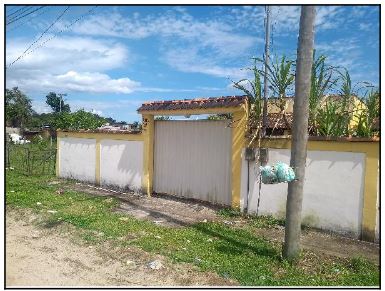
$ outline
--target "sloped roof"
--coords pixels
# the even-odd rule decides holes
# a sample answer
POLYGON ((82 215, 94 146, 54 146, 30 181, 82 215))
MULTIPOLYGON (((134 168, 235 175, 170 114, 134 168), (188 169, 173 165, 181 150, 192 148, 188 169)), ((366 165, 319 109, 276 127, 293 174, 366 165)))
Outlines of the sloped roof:
POLYGON ((236 107, 242 104, 247 100, 247 96, 244 95, 240 96, 227 96, 204 98, 200 98, 179 100, 163 101, 159 101, 145 102, 138 108, 138 112, 149 111, 179 110, 190 109, 202 109, 211 108, 232 107, 236 107))

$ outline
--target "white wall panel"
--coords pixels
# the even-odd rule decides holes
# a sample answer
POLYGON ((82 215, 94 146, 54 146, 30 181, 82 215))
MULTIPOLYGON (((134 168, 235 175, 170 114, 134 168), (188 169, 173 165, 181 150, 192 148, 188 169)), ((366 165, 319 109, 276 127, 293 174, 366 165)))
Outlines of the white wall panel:
POLYGON ((70 138, 60 138, 60 150, 59 154, 60 172, 60 176, 64 178, 68 178, 95 183, 95 171, 96 149, 96 139, 70 138))
POLYGON ((164 193, 207 201, 220 204, 231 205, 231 128, 227 127, 229 121, 215 121, 202 120, 198 121, 155 121, 154 156, 154 191, 160 193, 164 193))
POLYGON ((110 185, 137 190, 141 189, 142 185, 143 165, 143 141, 131 141, 109 140, 101 140, 101 163, 100 167, 101 175, 101 185, 110 185))
MULTIPOLYGON (((302 216, 303 223, 318 228, 331 230, 359 237, 361 231, 365 162, 365 153, 323 151, 309 151, 306 163, 306 175, 305 179, 302 216)), ((278 217, 285 217, 286 200, 288 183, 269 185, 262 184, 260 199, 259 214, 269 214, 278 217)), ((252 213, 256 213, 259 189, 259 166, 254 161, 250 168, 250 196, 248 211, 252 213)), ((279 161, 290 164, 290 150, 284 149, 269 149, 269 165, 279 161)), ((247 191, 247 161, 242 160, 242 175, 241 202, 246 201, 247 191)))

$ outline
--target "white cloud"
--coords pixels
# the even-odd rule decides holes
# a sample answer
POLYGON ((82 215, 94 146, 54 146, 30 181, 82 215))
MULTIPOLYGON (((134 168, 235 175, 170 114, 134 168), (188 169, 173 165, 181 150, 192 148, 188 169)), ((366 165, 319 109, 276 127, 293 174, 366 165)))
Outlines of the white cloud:
MULTIPOLYGON (((270 20, 275 33, 283 35, 294 32, 298 33, 301 10, 301 6, 270 6, 271 12, 270 20)), ((242 6, 244 7, 234 8, 230 11, 232 18, 228 17, 228 21, 233 21, 235 26, 256 30, 257 27, 261 27, 262 35, 264 31, 265 9, 263 6, 242 6)), ((340 22, 339 18, 337 14, 341 13, 340 6, 317 6, 315 24, 317 31, 335 28, 340 22)))
POLYGON ((74 71, 70 71, 62 75, 54 76, 53 83, 49 85, 51 88, 54 87, 66 89, 70 91, 88 92, 95 93, 105 93, 109 92, 114 93, 130 93, 140 86, 140 83, 133 81, 128 78, 111 79, 108 75, 99 73, 91 73, 87 72, 79 73, 74 71))
MULTIPOLYGON (((132 59, 131 54, 127 48, 120 43, 104 40, 100 40, 84 37, 67 37, 69 36, 54 39, 38 50, 28 55, 8 68, 6 72, 6 86, 9 87, 17 86, 21 89, 31 92, 45 92, 57 90, 102 93, 131 93, 136 88, 141 84, 126 77, 113 79, 106 74, 99 72, 121 67, 130 63, 132 59)), ((8 64, 17 58, 28 45, 29 41, 22 39, 10 39, 7 44, 7 51, 6 60, 8 64)))
POLYGON ((73 28, 73 32, 86 35, 109 36, 133 39, 142 39, 150 37, 159 38, 160 42, 160 56, 167 64, 176 69, 185 72, 197 72, 214 76, 223 76, 234 75, 234 69, 227 64, 223 65, 224 61, 235 60, 251 55, 253 50, 257 44, 261 44, 262 48, 263 38, 237 31, 232 23, 227 23, 220 18, 215 20, 211 19, 207 20, 199 20, 188 14, 184 8, 173 8, 162 14, 149 14, 143 16, 137 12, 131 16, 123 16, 116 12, 108 15, 100 14, 89 17, 86 21, 80 23, 73 28), (202 65, 195 64, 191 67, 191 61, 185 60, 189 63, 183 66, 181 57, 176 61, 169 57, 174 52, 176 47, 182 50, 194 50, 196 57, 202 65))
POLYGON ((100 116, 103 116, 103 112, 101 110, 97 110, 93 109, 88 112, 90 112, 94 114, 96 114, 100 116))
POLYGON ((256 41, 264 41, 254 36, 234 32, 233 26, 219 20, 208 20, 204 21, 195 19, 183 9, 178 8, 171 10, 165 14, 150 14, 142 17, 138 12, 131 17, 123 16, 118 13, 113 13, 108 15, 102 14, 93 15, 82 22, 74 26, 73 31, 80 34, 86 35, 110 36, 137 39, 141 39, 149 37, 164 37, 162 38, 176 37, 182 40, 193 42, 196 46, 209 47, 217 51, 222 54, 229 55, 227 54, 237 55, 253 46, 256 41))
POLYGON ((243 78, 248 74, 239 67, 230 67, 217 65, 215 60, 208 57, 203 57, 199 54, 197 50, 192 48, 171 49, 165 52, 164 60, 173 68, 183 72, 197 73, 201 73, 217 77, 225 77, 233 79, 238 79, 243 78))
MULTIPOLYGON (((113 42, 104 40, 97 40, 92 38, 82 37, 70 37, 66 37, 56 38, 48 42, 42 47, 21 59, 8 69, 10 73, 15 70, 32 69, 37 69, 51 72, 60 73, 66 72, 70 70, 81 71, 94 71, 98 70, 103 71, 121 67, 130 63, 133 59, 132 54, 125 46, 117 42, 113 42)), ((19 56, 20 56, 31 40, 19 39, 10 39, 7 43, 7 48, 6 63, 9 64, 19 56)))

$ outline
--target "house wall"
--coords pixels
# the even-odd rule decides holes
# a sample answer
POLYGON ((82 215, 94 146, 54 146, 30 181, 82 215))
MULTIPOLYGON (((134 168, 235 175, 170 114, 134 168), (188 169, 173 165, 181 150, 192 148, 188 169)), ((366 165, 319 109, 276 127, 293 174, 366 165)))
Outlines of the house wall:
MULTIPOLYGON (((375 232, 377 221, 377 202, 379 193, 377 188, 378 178, 378 170, 371 159, 378 154, 379 148, 378 142, 363 142, 309 141, 304 189, 302 216, 303 223, 310 226, 342 233, 357 238, 362 238, 373 241, 375 237, 375 232), (370 174, 375 170, 375 176, 370 174)), ((281 218, 285 218, 286 200, 288 184, 282 182, 281 184, 269 185, 262 184, 260 193, 259 215, 271 215, 281 218)), ((243 157, 242 166, 241 207, 251 213, 256 213, 259 193, 259 164, 250 161, 249 174, 249 197, 247 201, 247 162, 243 157)), ((269 148, 269 164, 271 165, 278 161, 290 164, 290 141, 286 139, 274 139, 265 141, 263 145, 269 148)))

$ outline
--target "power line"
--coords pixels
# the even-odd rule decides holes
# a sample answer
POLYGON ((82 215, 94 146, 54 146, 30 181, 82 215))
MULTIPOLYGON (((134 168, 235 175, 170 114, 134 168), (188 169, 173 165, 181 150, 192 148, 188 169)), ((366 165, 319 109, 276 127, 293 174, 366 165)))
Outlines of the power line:
POLYGON ((7 12, 10 13, 15 11, 15 9, 16 9, 20 6, 18 5, 6 5, 6 8, 8 8, 9 11, 7 12), (12 8, 9 8, 7 7, 11 7, 12 8))
MULTIPOLYGON (((47 13, 48 10, 46 9, 44 11, 43 9, 40 13, 31 15, 31 17, 29 17, 26 21, 22 22, 15 26, 9 29, 7 29, 7 32, 10 32, 15 30, 21 26, 25 25, 26 23, 30 22, 30 20, 34 18, 44 14, 47 13)), ((48 7, 48 6, 44 6, 44 8, 49 8, 48 7)))
MULTIPOLYGON (((8 17, 8 18, 21 10, 25 9, 29 6, 23 6, 17 10, 13 12, 6 16, 8 17)), ((16 7, 18 7, 17 5, 16 7)))
POLYGON ((43 6, 40 7, 32 11, 17 18, 16 19, 14 18, 5 24, 8 25, 25 17, 45 7, 43 6))
POLYGON ((56 37, 61 33, 79 21, 83 18, 88 14, 89 14, 99 6, 100 5, 95 5, 95 6, 79 17, 77 19, 66 26, 61 30, 55 34, 51 37, 46 40, 39 45, 37 46, 35 46, 35 48, 26 53, 22 54, 19 58, 10 64, 8 65, 7 69, 10 67, 19 60, 30 54, 41 47, 46 43, 56 37))
POLYGON ((59 19, 65 14, 70 7, 71 6, 67 6, 67 7, 55 20, 52 24, 48 26, 45 30, 40 36, 40 37, 30 44, 28 48, 16 59, 8 66, 10 66, 12 65, 20 59, 21 59, 23 55, 27 53, 28 50, 35 44, 49 31, 52 26, 56 24, 59 19))
POLYGON ((7 22, 9 22, 11 20, 13 20, 24 14, 35 7, 31 6, 25 6, 22 11, 21 11, 15 15, 13 16, 8 16, 7 19, 8 17, 7 22))

